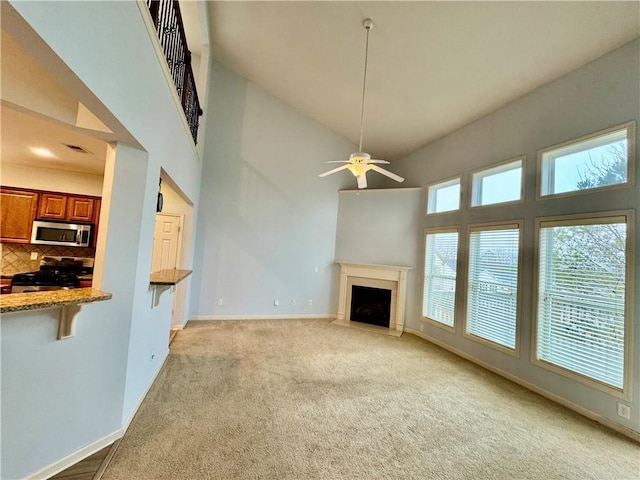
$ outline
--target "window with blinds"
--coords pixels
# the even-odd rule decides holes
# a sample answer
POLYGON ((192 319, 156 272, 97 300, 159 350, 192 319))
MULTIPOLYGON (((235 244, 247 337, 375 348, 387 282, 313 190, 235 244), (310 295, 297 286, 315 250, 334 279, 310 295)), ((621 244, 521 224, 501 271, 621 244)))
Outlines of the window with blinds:
POLYGON ((470 228, 467 300, 466 333, 512 350, 516 350, 517 311, 518 307, 520 223, 470 228))
POLYGON ((570 219, 538 222, 539 236, 536 341, 536 358, 621 390, 624 385, 625 341, 625 309, 627 269, 627 243, 628 215, 585 219, 570 219))
POLYGON ((458 229, 446 231, 430 232, 426 233, 425 248, 425 261, 422 316, 448 326, 454 327, 457 259, 458 241, 458 229))

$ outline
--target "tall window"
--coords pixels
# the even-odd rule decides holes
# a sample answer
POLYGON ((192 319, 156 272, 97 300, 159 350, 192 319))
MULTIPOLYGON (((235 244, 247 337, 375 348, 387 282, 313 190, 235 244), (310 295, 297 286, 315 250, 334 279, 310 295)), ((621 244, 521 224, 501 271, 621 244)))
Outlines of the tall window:
POLYGON ((466 333, 510 350, 516 350, 519 273, 520 246, 520 222, 511 224, 471 227, 469 241, 469 255, 467 301, 466 333))
POLYGON ((624 384, 626 299, 629 258, 627 246, 628 242, 630 212, 622 215, 554 220, 538 220, 539 242, 536 342, 536 359, 622 390, 624 384))
POLYGON ((570 192, 579 192, 599 188, 628 184, 631 177, 633 165, 634 150, 628 147, 634 143, 635 129, 635 121, 627 124, 609 129, 555 146, 539 152, 540 181, 539 196, 566 194, 570 192))
POLYGON ((472 207, 519 201, 522 199, 523 191, 523 157, 503 163, 478 171, 472 174, 471 202, 472 207))
POLYGON ((458 210, 460 207, 460 177, 452 179, 428 186, 427 213, 430 214, 458 210))
POLYGON ((454 309, 455 299, 458 240, 458 229, 445 231, 431 232, 426 233, 425 252, 425 263, 423 297, 423 309, 422 316, 453 328, 455 313, 454 309))

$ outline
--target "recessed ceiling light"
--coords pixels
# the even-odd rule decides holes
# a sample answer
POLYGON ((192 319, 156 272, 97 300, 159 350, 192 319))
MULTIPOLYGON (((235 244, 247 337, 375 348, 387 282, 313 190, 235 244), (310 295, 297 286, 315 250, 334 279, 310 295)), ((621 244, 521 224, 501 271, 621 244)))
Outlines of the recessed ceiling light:
POLYGON ((54 157, 54 154, 49 150, 45 148, 36 147, 32 147, 31 150, 33 153, 39 156, 46 157, 54 157))

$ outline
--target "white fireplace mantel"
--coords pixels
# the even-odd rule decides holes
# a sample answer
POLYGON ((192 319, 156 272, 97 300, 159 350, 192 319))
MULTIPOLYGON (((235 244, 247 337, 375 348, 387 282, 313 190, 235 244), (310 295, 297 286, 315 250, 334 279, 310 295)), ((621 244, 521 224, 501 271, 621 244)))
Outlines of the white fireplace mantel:
POLYGON ((339 298, 337 320, 341 322, 349 321, 350 305, 346 305, 351 299, 350 291, 352 285, 373 286, 378 286, 378 281, 390 282, 392 293, 392 299, 390 325, 389 329, 402 333, 404 329, 404 319, 406 296, 406 285, 407 271, 413 267, 353 263, 337 262, 341 266, 340 277, 339 298))

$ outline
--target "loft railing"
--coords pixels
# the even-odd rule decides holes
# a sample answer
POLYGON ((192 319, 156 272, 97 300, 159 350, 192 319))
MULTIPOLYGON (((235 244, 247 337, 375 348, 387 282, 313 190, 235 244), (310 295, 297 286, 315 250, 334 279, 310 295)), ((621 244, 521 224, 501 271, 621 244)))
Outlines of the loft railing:
POLYGON ((191 54, 187 47, 187 43, 178 0, 147 0, 147 4, 161 44, 164 54, 187 120, 194 142, 197 143, 197 137, 199 118, 203 112, 200 106, 191 64, 191 54))

